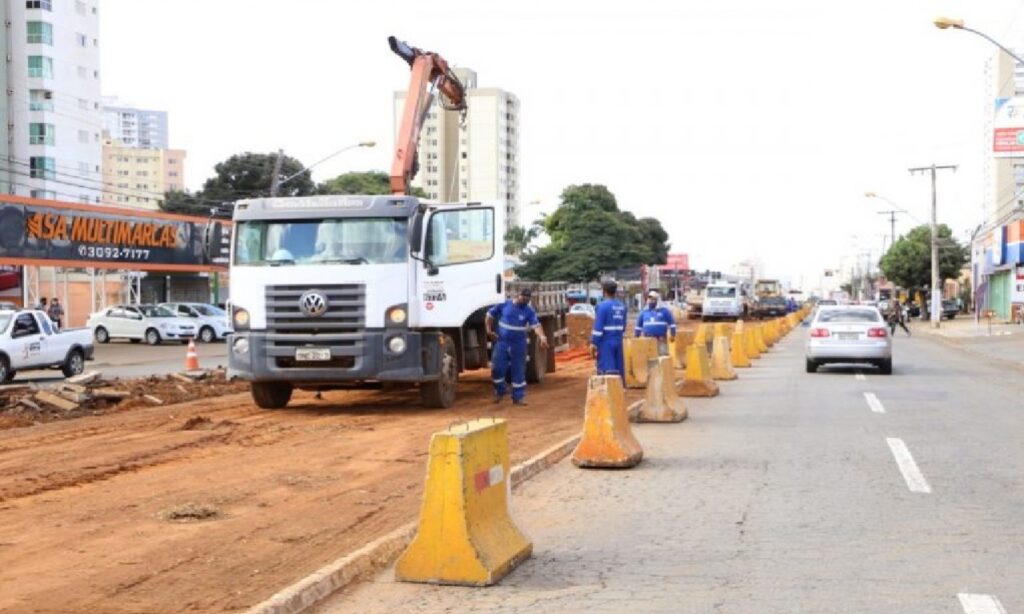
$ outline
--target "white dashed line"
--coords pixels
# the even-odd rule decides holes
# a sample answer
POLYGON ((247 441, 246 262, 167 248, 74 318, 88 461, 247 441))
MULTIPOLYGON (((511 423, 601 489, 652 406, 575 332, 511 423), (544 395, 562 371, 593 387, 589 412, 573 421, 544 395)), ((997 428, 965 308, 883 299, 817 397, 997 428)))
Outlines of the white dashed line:
POLYGON ((958 593, 958 597, 965 614, 1006 614, 1006 611, 996 597, 984 594, 980 594, 958 593))
POLYGON ((918 493, 931 493, 931 489, 923 475, 918 468, 910 452, 902 439, 896 438, 887 438, 886 440, 891 450, 910 491, 918 493))
POLYGON ((874 393, 870 393, 866 392, 864 395, 866 401, 872 411, 876 413, 885 413, 885 409, 881 402, 874 393))
POLYGON ((866 381, 866 379, 865 375, 861 372, 856 372, 854 378, 855 376, 855 380, 860 381, 866 381))

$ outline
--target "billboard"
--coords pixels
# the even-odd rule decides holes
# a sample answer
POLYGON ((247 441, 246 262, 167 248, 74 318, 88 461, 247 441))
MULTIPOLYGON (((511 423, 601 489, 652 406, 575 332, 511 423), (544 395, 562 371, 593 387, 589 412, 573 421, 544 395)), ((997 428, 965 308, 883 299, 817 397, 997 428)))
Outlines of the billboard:
POLYGON ((993 156, 998 158, 1017 157, 1024 157, 1024 97, 1002 98, 995 101, 996 112, 993 124, 993 156))
POLYGON ((106 268, 157 271, 219 271, 226 267, 230 242, 230 222, 146 211, 0 196, 0 264, 106 268))
POLYGON ((674 254, 668 254, 665 265, 660 265, 662 270, 685 270, 689 269, 688 258, 688 254, 682 253, 678 253, 674 254))

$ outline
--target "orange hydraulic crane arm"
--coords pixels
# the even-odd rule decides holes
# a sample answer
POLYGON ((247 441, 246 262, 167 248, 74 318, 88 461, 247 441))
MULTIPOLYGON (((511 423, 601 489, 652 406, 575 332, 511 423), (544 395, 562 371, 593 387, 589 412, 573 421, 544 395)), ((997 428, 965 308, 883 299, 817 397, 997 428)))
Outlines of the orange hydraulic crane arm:
POLYGON ((387 39, 392 51, 407 61, 411 68, 411 76, 395 148, 395 152, 390 174, 390 186, 393 194, 403 195, 408 193, 410 183, 418 170, 417 151, 419 136, 423 122, 433 100, 434 90, 440 91, 443 109, 466 112, 466 95, 464 86, 452 72, 447 62, 439 54, 420 50, 392 36, 387 39))

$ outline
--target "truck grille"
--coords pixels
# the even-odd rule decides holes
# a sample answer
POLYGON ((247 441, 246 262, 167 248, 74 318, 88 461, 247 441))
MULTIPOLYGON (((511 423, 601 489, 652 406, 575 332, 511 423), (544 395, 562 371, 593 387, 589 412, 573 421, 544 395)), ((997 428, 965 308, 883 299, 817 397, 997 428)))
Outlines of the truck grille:
POLYGON ((267 286, 265 293, 267 324, 268 354, 277 357, 294 357, 295 347, 313 346, 330 348, 332 357, 360 355, 364 335, 366 294, 364 284, 329 284, 316 286, 302 285, 279 285, 267 286), (300 298, 306 291, 318 291, 326 297, 328 304, 327 311, 320 317, 309 317, 300 309, 300 298))

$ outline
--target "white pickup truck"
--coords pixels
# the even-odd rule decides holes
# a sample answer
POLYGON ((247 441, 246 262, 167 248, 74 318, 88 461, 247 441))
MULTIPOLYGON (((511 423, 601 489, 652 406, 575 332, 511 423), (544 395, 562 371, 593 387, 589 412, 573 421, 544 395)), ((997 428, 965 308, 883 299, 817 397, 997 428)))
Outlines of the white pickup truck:
POLYGON ((36 310, 0 311, 0 382, 7 382, 13 379, 19 370, 59 368, 67 378, 84 372, 85 361, 92 359, 94 349, 91 330, 84 328, 57 331, 46 313, 36 310))

